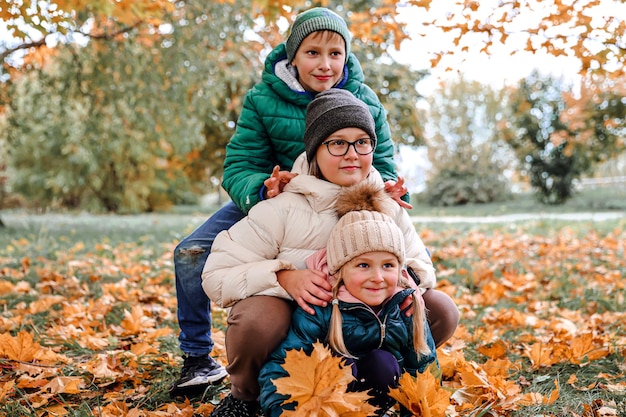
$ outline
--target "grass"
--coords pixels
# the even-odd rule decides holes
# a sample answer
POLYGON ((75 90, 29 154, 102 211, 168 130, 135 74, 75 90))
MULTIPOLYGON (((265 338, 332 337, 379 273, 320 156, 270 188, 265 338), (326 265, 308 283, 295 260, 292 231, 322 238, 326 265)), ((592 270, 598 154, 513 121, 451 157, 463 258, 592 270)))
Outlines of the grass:
POLYGON ((414 215, 435 216, 492 216, 516 214, 520 213, 537 215, 542 214, 592 212, 626 212, 626 185, 612 187, 598 187, 591 189, 586 189, 578 191, 573 198, 563 205, 547 205, 539 203, 534 196, 525 193, 513 195, 511 199, 506 201, 484 204, 470 204, 461 206, 445 207, 432 207, 420 201, 420 196, 416 195, 412 197, 413 208, 410 213, 414 215))
MULTIPOLYGON (((432 222, 416 225, 432 254, 438 269, 440 285, 456 299, 463 315, 457 343, 463 343, 464 360, 481 367, 490 361, 480 348, 499 339, 507 344, 506 358, 514 364, 505 378, 526 391, 550 395, 558 379, 561 393, 555 404, 540 404, 505 413, 513 417, 532 415, 560 416, 583 415, 587 407, 602 404, 625 415, 626 392, 624 297, 626 217, 599 222, 545 219, 495 223, 456 223, 432 222), (596 322, 599 327, 590 327, 596 344, 616 344, 606 356, 576 364, 568 360, 542 366, 533 366, 523 348, 540 339, 564 348, 565 336, 551 331, 557 319, 584 329, 596 322), (540 325, 504 321, 508 312, 517 311, 540 325), (503 285, 509 285, 501 297, 489 296, 503 285)), ((145 354, 136 364, 131 356, 120 355, 121 369, 136 369, 136 374, 110 386, 94 379, 88 395, 57 394, 50 401, 67 406, 73 416, 102 415, 113 394, 127 390, 125 406, 154 411, 171 402, 166 389, 177 376, 181 362, 176 333, 174 282, 171 254, 176 243, 206 219, 208 211, 198 207, 180 207, 171 213, 125 216, 72 213, 35 214, 16 211, 0 212, 5 227, 0 229, 0 332, 15 335, 21 330, 31 331, 42 345, 50 346, 73 360, 57 372, 66 376, 93 377, 81 366, 101 353, 128 352, 149 335, 110 334, 104 351, 85 346, 72 338, 61 340, 54 332, 61 324, 69 306, 86 305, 97 311, 97 301, 113 297, 102 319, 112 329, 120 327, 129 311, 138 304, 151 313, 156 328, 173 329, 171 334, 158 338, 158 351, 145 354), (65 301, 43 309, 34 309, 37 302, 56 296, 65 301), (19 287, 20 291, 2 291, 3 281, 19 287)), ((626 210, 626 200, 617 198, 623 190, 596 190, 578 196, 571 206, 545 207, 524 198, 503 204, 436 209, 415 205, 412 215, 445 216, 484 216, 520 213, 541 213, 626 210)), ((33 404, 35 392, 28 388, 19 388, 7 399, 0 401, 0 416, 33 416, 42 414, 33 404)), ((3 383, 23 376, 14 362, 0 357, 0 397, 3 383)), ((190 403, 195 408, 202 402, 215 402, 228 387, 223 384, 208 391, 202 400, 190 403)), ((225 330, 225 313, 216 309, 213 322, 218 330, 225 330)), ((471 415, 480 415, 478 405, 471 415)))

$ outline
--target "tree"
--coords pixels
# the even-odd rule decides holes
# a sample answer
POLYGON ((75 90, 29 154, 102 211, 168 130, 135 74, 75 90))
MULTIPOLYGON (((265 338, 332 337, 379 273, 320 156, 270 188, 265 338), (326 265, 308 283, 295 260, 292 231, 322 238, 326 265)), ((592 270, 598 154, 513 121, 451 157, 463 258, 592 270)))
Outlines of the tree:
POLYGON ((3 50, 0 54, 0 60, 4 60, 18 51, 25 51, 45 47, 53 38, 60 39, 65 44, 84 37, 92 39, 109 39, 138 28, 147 32, 153 31, 160 23, 163 16, 174 10, 174 3, 168 0, 134 0, 131 8, 126 2, 91 0, 49 0, 44 2, 35 2, 17 1, 4 4, 0 9, 0 20, 4 22, 14 39, 4 39, 1 45, 3 50))
POLYGON ((471 203, 482 203, 503 200, 509 192, 502 172, 509 161, 501 143, 498 139, 497 122, 505 117, 501 108, 503 95, 486 86, 474 81, 467 81, 461 78, 442 87, 426 100, 430 107, 423 112, 426 121, 428 153, 432 166, 432 171, 427 183, 426 198, 430 205, 450 206, 471 203))
POLYGON ((541 201, 548 204, 562 204, 574 195, 573 182, 583 174, 591 172, 595 165, 616 155, 624 149, 624 136, 626 125, 626 98, 613 90, 614 84, 599 84, 591 77, 587 79, 578 96, 563 81, 534 72, 528 79, 521 81, 518 88, 510 95, 511 119, 505 122, 504 134, 530 178, 530 183, 537 191, 541 201))
POLYGON ((247 11, 241 4, 221 6, 219 11, 208 9, 199 2, 189 1, 171 15, 169 32, 146 36, 134 30, 103 43, 93 42, 87 47, 64 44, 56 47, 51 63, 37 67, 15 79, 9 114, 9 140, 12 162, 16 168, 15 189, 41 203, 110 211, 132 212, 158 209, 188 200, 192 191, 205 190, 208 176, 220 176, 222 162, 220 154, 232 132, 241 100, 251 81, 248 70, 255 65, 254 47, 244 42, 244 31, 234 25, 252 26, 247 11), (211 14, 222 17, 209 20, 211 14))

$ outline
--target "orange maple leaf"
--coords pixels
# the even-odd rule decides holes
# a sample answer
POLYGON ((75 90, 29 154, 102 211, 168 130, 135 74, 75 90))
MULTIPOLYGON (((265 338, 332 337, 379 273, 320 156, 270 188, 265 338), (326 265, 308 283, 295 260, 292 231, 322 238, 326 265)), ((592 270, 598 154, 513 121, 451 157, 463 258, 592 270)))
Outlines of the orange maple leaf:
POLYGON ((542 394, 535 392, 528 393, 523 396, 518 400, 518 404, 522 406, 529 406, 546 404, 549 405, 553 404, 560 396, 560 389, 558 379, 555 379, 555 390, 552 391, 549 396, 543 396, 542 394))
POLYGON ((149 328, 154 328, 156 324, 155 320, 145 315, 142 307, 138 305, 132 306, 132 311, 124 310, 124 318, 120 324, 124 330, 123 334, 128 335, 138 334, 145 331, 149 328))
POLYGON ((549 345, 542 343, 535 343, 529 346, 526 346, 525 351, 526 356, 531 360, 532 365, 532 369, 538 369, 545 366, 550 366, 558 362, 554 357, 553 352, 553 347, 549 345))
POLYGON ((482 345, 478 347, 478 352, 492 359, 496 359, 503 358, 507 351, 507 347, 503 341, 499 339, 491 345, 482 345))
POLYGON ((283 367, 290 375, 273 381, 279 394, 291 396, 283 404, 297 402, 297 409, 284 411, 282 416, 314 417, 338 416, 347 417, 366 417, 376 412, 376 408, 365 401, 371 396, 364 392, 347 392, 348 384, 354 379, 350 367, 345 365, 342 358, 333 356, 330 350, 318 342, 313 345, 313 351, 309 357, 303 350, 291 350, 287 352, 283 367))
POLYGON ((14 380, 10 380, 6 382, 3 382, 5 383, 0 382, 0 401, 4 402, 4 398, 10 393, 14 390, 15 385, 15 381, 14 380))
POLYGON ((400 378, 398 387, 390 390, 389 395, 413 413, 413 415, 427 417, 445 417, 445 411, 450 405, 450 397, 451 393, 447 390, 441 387, 438 381, 432 371, 432 366, 423 373, 419 374, 415 378, 408 373, 404 373, 400 378))
POLYGON ((0 357, 4 356, 8 359, 23 362, 30 362, 37 361, 41 363, 56 363, 61 357, 55 353, 50 349, 42 347, 40 344, 33 340, 33 335, 22 329, 15 338, 7 333, 0 334, 0 357))
POLYGON ((71 394, 79 394, 81 390, 85 385, 85 381, 80 377, 72 377, 60 376, 54 378, 47 384, 41 389, 47 390, 54 394, 62 393, 71 394))
POLYGON ((600 359, 609 355, 609 349, 605 346, 598 346, 594 345, 593 335, 589 331, 572 339, 570 343, 571 356, 570 361, 575 364, 581 364, 585 359, 589 361, 600 359))

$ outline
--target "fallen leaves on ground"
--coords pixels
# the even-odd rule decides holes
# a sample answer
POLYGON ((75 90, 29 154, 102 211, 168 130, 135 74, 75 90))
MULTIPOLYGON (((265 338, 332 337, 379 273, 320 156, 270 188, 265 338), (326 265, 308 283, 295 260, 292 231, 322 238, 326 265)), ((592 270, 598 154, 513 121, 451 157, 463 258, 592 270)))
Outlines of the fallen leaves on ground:
MULTIPOLYGON (((538 415, 592 417, 624 415, 626 398, 626 315, 625 311, 626 233, 622 228, 603 234, 591 230, 581 234, 565 227, 555 233, 543 235, 516 228, 481 231, 436 233, 417 227, 433 255, 439 278, 438 288, 454 298, 461 312, 461 323, 453 338, 438 350, 442 376, 441 389, 450 394, 445 413, 449 416, 505 416, 538 415)), ((215 390, 200 402, 172 401, 167 394, 168 385, 177 377, 181 359, 177 341, 176 306, 172 259, 173 242, 151 250, 140 244, 112 244, 104 239, 101 244, 86 249, 80 242, 45 258, 23 248, 32 243, 18 239, 0 250, 0 416, 61 416, 65 415, 124 416, 190 416, 195 412, 206 415, 224 392, 215 390)), ((215 330, 216 346, 214 352, 220 362, 225 363, 223 330, 215 330)), ((214 310, 215 329, 226 327, 224 310, 214 310)), ((283 381, 283 388, 303 397, 306 393, 290 385, 294 382, 283 381)), ((428 402, 444 405, 443 399, 432 397, 428 402)), ((409 400, 418 405, 422 399, 419 395, 409 400)), ((403 387, 425 382, 406 381, 403 387)))

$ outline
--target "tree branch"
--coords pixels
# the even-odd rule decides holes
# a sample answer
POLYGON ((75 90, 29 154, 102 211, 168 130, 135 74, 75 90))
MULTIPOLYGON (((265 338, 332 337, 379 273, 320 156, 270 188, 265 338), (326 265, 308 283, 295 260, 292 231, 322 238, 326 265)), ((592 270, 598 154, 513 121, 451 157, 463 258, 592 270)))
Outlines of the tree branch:
POLYGON ((140 20, 130 26, 125 27, 113 32, 109 33, 91 34, 79 32, 84 36, 88 37, 95 40, 109 40, 114 38, 119 35, 129 32, 138 27, 145 21, 140 20))
POLYGON ((41 39, 42 40, 32 42, 24 43, 8 49, 1 53, 0 56, 0 61, 4 61, 4 59, 13 53, 19 50, 23 49, 27 49, 33 47, 39 47, 45 45, 45 37, 41 39))
MULTIPOLYGON (((82 35, 95 40, 109 40, 114 38, 119 35, 129 32, 141 25, 141 24, 145 22, 141 20, 130 26, 125 27, 113 32, 109 33, 91 34, 78 31, 82 35)), ((26 43, 23 43, 12 48, 10 48, 0 53, 0 62, 2 62, 10 55, 19 50, 26 49, 33 47, 40 47, 46 44, 45 37, 40 40, 26 43)))

